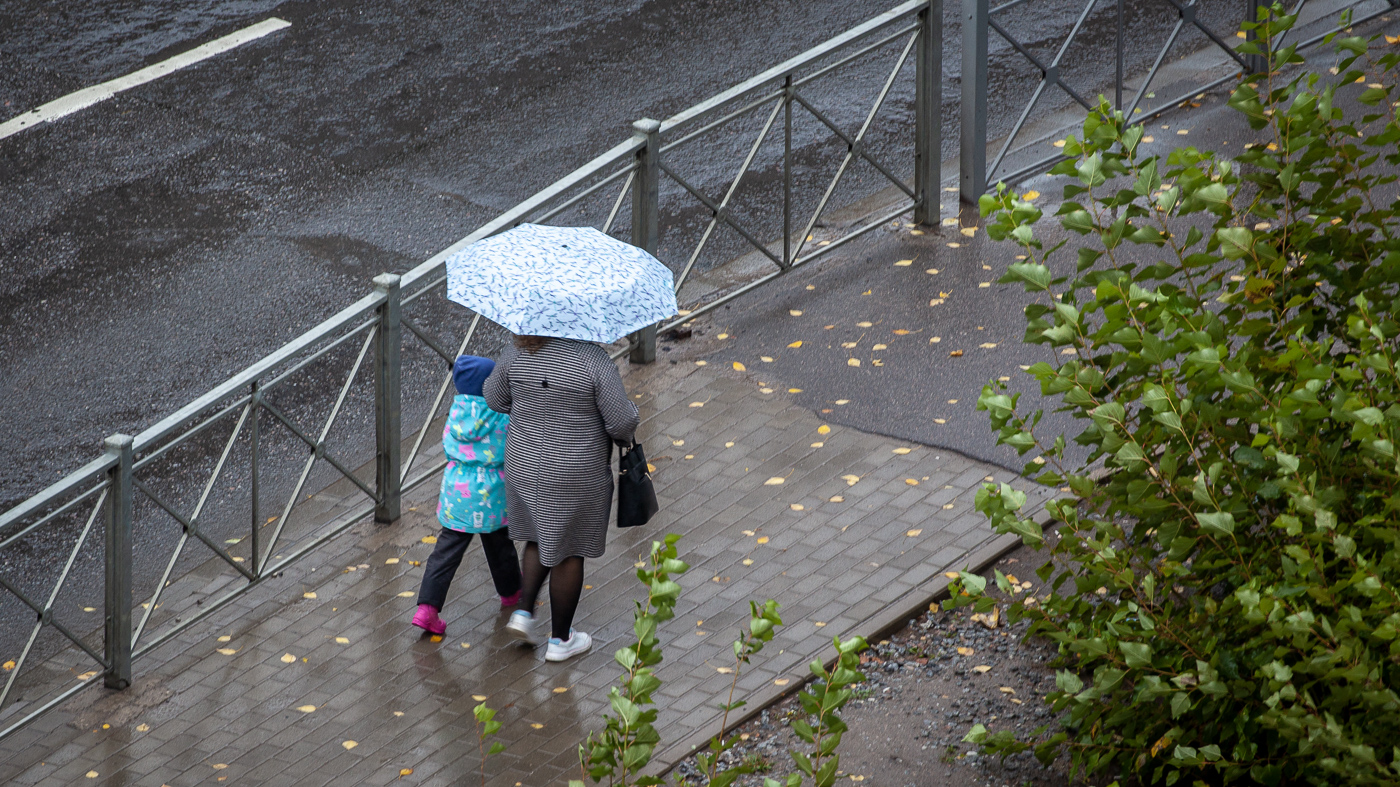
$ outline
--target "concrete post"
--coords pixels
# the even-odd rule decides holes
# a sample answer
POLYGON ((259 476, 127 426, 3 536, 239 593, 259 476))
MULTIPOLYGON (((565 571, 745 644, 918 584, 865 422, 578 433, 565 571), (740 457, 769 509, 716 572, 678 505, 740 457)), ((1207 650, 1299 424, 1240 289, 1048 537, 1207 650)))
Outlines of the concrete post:
MULTIPOLYGON (((632 206, 632 244, 654 255, 659 251, 659 192, 660 122, 649 118, 633 123, 635 137, 645 142, 637 154, 637 168, 631 192, 632 206)), ((633 363, 653 363, 656 358, 657 329, 654 323, 629 336, 632 344, 628 359, 633 363)))
POLYGON ((117 433, 104 440, 105 451, 118 461, 108 472, 110 485, 105 506, 105 591, 104 595, 105 613, 104 639, 107 668, 103 681, 108 688, 123 689, 131 684, 132 646, 132 551, 133 437, 117 433))
POLYGON ((375 521, 388 524, 399 519, 401 511, 401 366, 400 276, 385 273, 373 279, 375 289, 387 297, 379 309, 379 322, 375 353, 376 491, 379 499, 375 511, 375 521))
POLYGON ((916 56, 914 189, 919 204, 914 210, 914 223, 924 225, 937 225, 940 218, 941 146, 942 34, 943 0, 929 0, 927 7, 918 13, 919 33, 916 56))

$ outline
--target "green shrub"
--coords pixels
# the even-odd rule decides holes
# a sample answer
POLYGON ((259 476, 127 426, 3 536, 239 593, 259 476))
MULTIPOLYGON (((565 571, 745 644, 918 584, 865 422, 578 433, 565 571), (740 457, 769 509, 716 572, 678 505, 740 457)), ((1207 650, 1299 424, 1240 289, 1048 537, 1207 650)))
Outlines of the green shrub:
MULTIPOLYGON (((1044 247, 1034 233, 1040 210, 1001 187, 981 204, 990 237, 1018 242, 1028 256, 1003 278, 1043 297, 1027 309, 1026 341, 1051 347, 1055 361, 1029 368, 1045 394, 1085 424, 1073 441, 1088 448, 1087 461, 1069 461, 1065 436, 1037 432, 1041 413, 1026 416, 1002 384, 988 384, 979 400, 1003 443, 1032 455, 1024 474, 1069 493, 1051 505, 1062 524, 1042 576, 1054 592, 1013 602, 1012 618, 1034 620, 1028 633, 1058 642, 1062 669, 1047 700, 1062 716, 1035 751, 1044 762, 1068 754, 1076 770, 1127 774, 1144 782, 1400 784, 1400 466, 1396 454, 1400 344, 1400 202, 1395 201, 1400 134, 1392 79, 1400 56, 1370 51, 1378 43, 1336 32, 1337 77, 1279 70, 1303 62, 1290 45, 1274 56, 1270 74, 1247 77, 1229 101, 1267 139, 1232 158, 1184 147, 1163 159, 1141 151, 1142 130, 1102 101, 1053 173, 1073 177, 1057 215, 1062 226, 1086 241, 1081 248, 1044 247)), ((1039 526, 1017 514, 1027 498, 1006 485, 986 486, 976 502, 999 532, 1015 532, 1033 546, 1047 542, 1039 526)), ((993 753, 1010 753, 1031 745, 978 726, 967 737, 993 753)), ((1275 40, 1297 21, 1277 5, 1255 24, 1262 42, 1275 40)), ((975 580, 957 585, 953 604, 991 605, 975 580)))

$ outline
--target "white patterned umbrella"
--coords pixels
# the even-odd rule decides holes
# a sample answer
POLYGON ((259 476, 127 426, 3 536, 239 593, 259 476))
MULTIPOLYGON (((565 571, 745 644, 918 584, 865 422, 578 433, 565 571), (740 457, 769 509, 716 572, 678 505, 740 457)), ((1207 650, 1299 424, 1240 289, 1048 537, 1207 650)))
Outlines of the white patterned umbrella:
POLYGON ((647 252, 589 227, 563 227, 525 224, 475 243, 446 259, 448 297, 516 333, 608 343, 677 313, 672 272, 647 252))

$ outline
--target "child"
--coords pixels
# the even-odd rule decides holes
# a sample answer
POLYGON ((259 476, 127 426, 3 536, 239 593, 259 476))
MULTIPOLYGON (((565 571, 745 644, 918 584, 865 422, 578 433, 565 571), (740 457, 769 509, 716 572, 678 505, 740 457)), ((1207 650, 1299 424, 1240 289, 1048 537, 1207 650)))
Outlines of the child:
POLYGON ((454 398, 443 437, 444 451, 449 461, 444 471, 437 515, 443 528, 427 563, 412 624, 434 634, 443 634, 446 626, 439 616, 451 582, 474 533, 479 535, 502 607, 512 607, 519 602, 522 584, 517 552, 507 532, 505 485, 503 468, 508 416, 491 410, 482 397, 482 385, 495 366, 493 360, 465 354, 456 359, 452 373, 458 395, 454 398))

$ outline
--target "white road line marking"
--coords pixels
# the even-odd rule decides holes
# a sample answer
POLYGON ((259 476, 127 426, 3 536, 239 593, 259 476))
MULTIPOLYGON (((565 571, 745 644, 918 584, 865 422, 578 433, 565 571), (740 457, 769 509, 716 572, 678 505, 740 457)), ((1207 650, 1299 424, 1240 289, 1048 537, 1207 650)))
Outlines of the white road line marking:
POLYGON ((0 124, 0 140, 28 128, 69 115, 113 97, 117 93, 133 88, 197 63, 289 26, 289 22, 276 18, 271 18, 197 47, 191 50, 119 78, 77 91, 43 105, 0 124))

